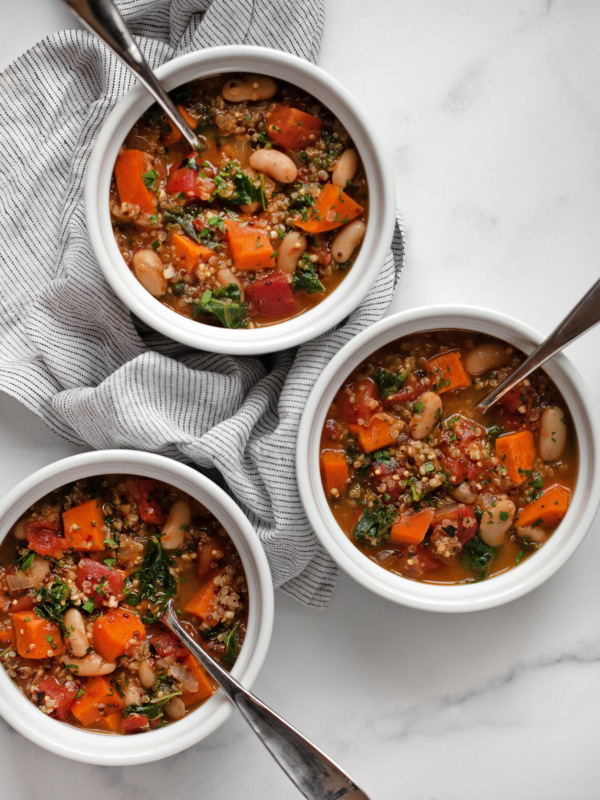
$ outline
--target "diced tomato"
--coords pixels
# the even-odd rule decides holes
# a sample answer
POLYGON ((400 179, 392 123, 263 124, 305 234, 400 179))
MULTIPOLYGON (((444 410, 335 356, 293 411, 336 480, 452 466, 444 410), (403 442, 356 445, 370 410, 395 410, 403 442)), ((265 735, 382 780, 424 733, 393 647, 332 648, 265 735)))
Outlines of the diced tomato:
POLYGON ((259 278, 245 287, 245 293, 257 312, 265 317, 277 317, 294 313, 298 308, 298 301, 285 274, 279 271, 275 271, 263 277, 259 278))
POLYGON ((311 247, 311 252, 317 255, 317 263, 323 266, 327 266, 331 263, 332 257, 327 245, 324 241, 317 246, 312 248, 311 247))
POLYGON ((140 514, 142 520, 150 524, 161 525, 165 520, 165 515, 157 499, 151 497, 151 493, 157 489, 156 483, 151 479, 131 479, 127 481, 127 488, 129 492, 133 497, 138 505, 140 514))
POLYGON ((69 689, 65 685, 58 682, 54 677, 48 676, 41 681, 37 686, 38 696, 38 705, 42 705, 44 701, 40 694, 47 695, 56 702, 49 716, 53 717, 61 721, 66 721, 69 715, 70 709, 78 689, 69 689))
POLYGON ((388 396, 382 400, 382 404, 388 408, 401 403, 416 401, 426 390, 426 388, 421 380, 417 379, 415 382, 408 382, 397 392, 388 396))
POLYGON ((328 419, 325 423, 322 436, 322 442, 324 445, 339 442, 342 434, 342 429, 339 423, 333 419, 328 419))
POLYGON ((60 558, 64 549, 68 549, 68 544, 64 538, 58 536, 59 524, 56 522, 51 522, 43 518, 28 521, 26 528, 26 535, 29 548, 33 550, 40 555, 60 558))
POLYGON ((516 413, 520 407, 525 406, 526 408, 533 391, 532 386, 526 386, 521 382, 497 401, 505 410, 512 413, 516 413))
POLYGON ((195 169, 189 166, 190 163, 197 164, 197 159, 194 159, 194 154, 191 154, 183 163, 183 165, 171 172, 167 181, 165 189, 168 194, 178 194, 183 193, 187 201, 196 201, 198 200, 206 202, 210 200, 215 188, 214 180, 210 177, 208 177, 203 169, 195 169))
POLYGON ((380 461, 376 461, 369 468, 367 472, 367 478, 371 483, 375 491, 383 495, 382 500, 385 503, 390 503, 396 501, 403 490, 401 481, 393 479, 393 475, 400 475, 399 470, 404 470, 404 465, 398 465, 393 467, 380 461))
POLYGON ((17 599, 16 603, 10 605, 7 613, 12 614, 24 611, 28 611, 33 609, 35 605, 35 596, 29 595, 25 595, 17 599))
POLYGON ((150 727, 150 722, 147 717, 139 714, 133 714, 122 719, 121 724, 121 731, 126 734, 131 733, 135 733, 148 730, 150 727))
POLYGON ((344 388, 338 395, 337 402, 339 412, 345 423, 352 424, 357 424, 360 418, 367 424, 371 421, 372 417, 379 409, 380 392, 377 386, 372 379, 366 378, 357 383, 344 388), (370 406, 373 400, 377 401, 377 405, 372 408, 370 406))
POLYGON ((434 527, 440 525, 446 533, 450 533, 456 535, 461 545, 465 544, 475 536, 477 529, 477 524, 473 506, 464 504, 449 504, 448 506, 436 509, 434 519, 432 523, 434 527), (453 530, 446 530, 451 527, 453 530))
POLYGON ((401 551, 398 556, 399 566, 400 570, 408 577, 417 578, 430 571, 437 569, 441 566, 441 562, 434 557, 426 547, 419 545, 408 550, 401 551))
POLYGON ((157 654, 161 658, 165 658, 171 656, 179 660, 184 660, 189 654, 189 650, 180 641, 175 634, 170 631, 166 631, 158 636, 151 637, 151 643, 155 649, 157 654))
POLYGON ((481 425, 465 417, 457 415, 449 421, 447 429, 443 433, 440 448, 443 454, 442 463, 444 470, 450 474, 450 482, 455 486, 466 480, 471 481, 486 479, 489 475, 493 468, 489 457, 490 449, 485 430, 481 425), (470 455, 479 455, 474 459, 470 455), (460 455, 456 456, 456 450, 460 455))
POLYGON ((124 596, 124 584, 125 576, 122 571, 111 569, 107 566, 90 558, 84 558, 79 561, 76 581, 76 585, 88 595, 94 598, 95 605, 98 607, 102 605, 102 600, 109 596, 114 596, 120 601, 124 596))

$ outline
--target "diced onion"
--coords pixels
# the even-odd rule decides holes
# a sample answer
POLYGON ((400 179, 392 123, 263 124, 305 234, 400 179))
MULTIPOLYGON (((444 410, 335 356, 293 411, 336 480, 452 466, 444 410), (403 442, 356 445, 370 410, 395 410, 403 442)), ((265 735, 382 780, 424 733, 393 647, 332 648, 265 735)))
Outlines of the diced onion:
POLYGON ((192 675, 189 669, 178 664, 176 664, 170 667, 170 673, 181 685, 183 691, 192 693, 198 691, 198 682, 192 675))
POLYGON ((7 575, 7 581, 8 587, 11 592, 27 589, 35 585, 34 579, 26 575, 23 572, 19 571, 14 574, 7 575))

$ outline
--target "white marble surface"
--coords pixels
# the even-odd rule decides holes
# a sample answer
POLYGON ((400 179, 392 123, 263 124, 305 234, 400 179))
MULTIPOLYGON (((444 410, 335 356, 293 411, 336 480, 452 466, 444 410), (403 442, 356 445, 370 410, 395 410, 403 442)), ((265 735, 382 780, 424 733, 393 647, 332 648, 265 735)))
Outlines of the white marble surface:
MULTIPOLYGON (((505 0, 501 3, 459 0, 329 0, 321 64, 345 82, 378 121, 389 149, 408 235, 407 266, 393 310, 446 301, 485 305, 519 316, 546 333, 596 278, 600 261, 600 50, 597 45, 600 5, 580 0, 505 0)), ((255 690, 349 769, 373 800, 591 800, 599 797, 600 763, 597 754, 600 689, 599 582, 600 552, 597 520, 585 542, 561 572, 534 593, 501 609, 464 616, 431 615, 395 606, 366 592, 342 574, 329 610, 307 610, 279 593, 272 647, 255 690)), ((30 744, 0 720, 0 796, 24 800, 76 797, 88 800, 155 800, 175 796, 216 800, 293 800, 299 796, 240 720, 233 716, 213 737, 193 749, 160 763, 124 769, 107 769, 69 763, 30 744)), ((0 395, 0 489, 6 490, 35 468, 75 451, 12 401, 0 395)), ((70 23, 59 0, 0 0, 0 67, 41 37, 70 23)), ((600 398, 600 328, 567 350, 578 369, 593 368, 587 380, 596 399, 600 398)))

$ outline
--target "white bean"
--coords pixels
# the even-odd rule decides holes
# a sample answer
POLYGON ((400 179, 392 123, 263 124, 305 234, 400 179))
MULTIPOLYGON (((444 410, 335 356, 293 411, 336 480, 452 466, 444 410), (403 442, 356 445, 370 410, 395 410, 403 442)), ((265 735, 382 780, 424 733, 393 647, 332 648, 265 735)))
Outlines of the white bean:
POLYGON ((41 585, 50 571, 50 562, 39 555, 36 555, 26 574, 32 579, 34 580, 34 586, 37 587, 41 585))
POLYGON ((161 543, 163 548, 170 550, 177 549, 183 544, 185 532, 182 526, 189 526, 191 519, 191 509, 189 504, 183 500, 176 500, 171 507, 168 516, 167 520, 162 530, 161 543))
POLYGON ((476 376, 493 369, 500 367, 508 361, 510 355, 505 344, 489 342, 476 347, 467 354, 464 362, 466 371, 472 376, 476 376))
POLYGON ((249 163, 251 167, 258 171, 266 174, 275 180, 282 183, 293 183, 297 177, 297 168, 292 159, 280 151, 273 149, 260 149, 255 151, 249 159, 249 163))
POLYGON ((539 527, 520 526, 516 529, 518 537, 528 542, 539 544, 543 543, 546 537, 546 535, 543 529, 539 527))
POLYGON ((547 462, 557 460, 561 455, 565 447, 567 435, 567 427, 565 414, 562 409, 557 406, 550 406, 544 410, 541 416, 539 446, 541 458, 547 462))
POLYGON ((123 690, 123 695, 122 700, 125 706, 133 704, 141 704, 142 692, 141 686, 135 680, 128 676, 124 686, 122 686, 123 690))
POLYGON ((69 655, 65 655, 61 656, 60 661, 69 668, 74 676, 87 677, 109 674, 116 669, 116 663, 105 661, 99 654, 94 652, 89 654, 82 658, 76 658, 69 655))
POLYGON ((222 95, 224 99, 230 102, 236 102, 266 100, 271 98, 275 95, 277 88, 274 80, 268 76, 251 74, 240 78, 229 79, 222 88, 222 95))
POLYGON ((331 247, 331 254, 334 260, 338 263, 343 263, 349 260, 352 254, 364 237, 366 230, 366 226, 364 222, 360 220, 354 220, 342 228, 333 241, 331 247))
POLYGON ((182 699, 178 696, 174 697, 165 704, 164 709, 165 712, 171 719, 176 720, 183 718, 186 712, 186 708, 182 699))
POLYGON ((24 541, 26 538, 26 534, 27 518, 22 518, 16 522, 13 528, 13 534, 17 540, 24 541))
POLYGON ((132 258, 132 262, 135 276, 148 292, 156 297, 161 297, 166 291, 168 285, 163 273, 163 263, 159 255, 152 250, 147 249, 137 251, 132 258))
POLYGON ((504 542, 507 532, 512 524, 516 508, 513 502, 507 499, 501 499, 482 507, 483 512, 480 524, 480 536, 484 543, 492 547, 498 547, 504 542))
POLYGON ((306 249, 307 243, 306 237, 302 233, 295 231, 291 231, 284 237, 279 246, 277 258, 277 268, 281 271, 288 274, 292 274, 295 270, 299 259, 306 249))
POLYGON ((233 273, 230 269, 223 268, 218 270, 216 276, 218 280, 222 287, 225 287, 232 283, 239 287, 241 291, 243 300, 245 295, 242 283, 240 279, 235 275, 233 273))
POLYGON ((245 205, 240 206, 242 213, 249 215, 255 213, 258 209, 260 205, 258 202, 253 202, 253 203, 245 205))
POLYGON ((472 490, 469 482, 465 481, 455 488, 450 490, 455 499, 462 503, 472 504, 478 499, 478 493, 472 490))
POLYGON ((139 679, 142 686, 146 689, 151 689, 154 684, 156 678, 156 674, 149 662, 146 660, 141 662, 138 673, 139 679))
POLYGON ((333 169, 331 181, 336 186, 345 189, 349 181, 352 181, 358 167, 358 157, 356 151, 349 149, 343 152, 337 161, 333 169))
POLYGON ((89 647, 89 643, 86 633, 85 623, 82 615, 80 611, 74 608, 70 608, 64 615, 64 623, 66 630, 63 636, 67 651, 73 656, 79 659, 84 657, 88 651, 89 647))
POLYGON ((425 392, 419 399, 415 405, 417 409, 410 421, 410 430, 411 434, 414 439, 422 439, 429 435, 433 429, 442 412, 442 400, 438 395, 432 392, 425 392))

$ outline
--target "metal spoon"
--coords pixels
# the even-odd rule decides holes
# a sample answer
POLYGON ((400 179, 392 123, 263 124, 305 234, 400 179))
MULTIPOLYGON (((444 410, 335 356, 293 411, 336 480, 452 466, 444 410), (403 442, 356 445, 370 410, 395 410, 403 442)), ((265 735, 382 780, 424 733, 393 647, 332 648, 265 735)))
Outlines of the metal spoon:
POLYGON ((521 381, 566 346, 597 324, 600 320, 600 280, 598 280, 585 296, 569 313, 557 327, 528 357, 511 375, 483 398, 473 409, 483 415, 494 403, 508 392, 521 381))
POLYGON ((248 691, 210 656, 183 627, 177 617, 172 600, 165 607, 162 622, 176 634, 223 690, 292 781, 308 800, 338 800, 343 797, 349 800, 370 800, 367 796, 338 765, 300 733, 248 691))
POLYGON ((156 77, 145 59, 132 34, 112 0, 63 0, 89 30, 96 34, 138 78, 150 92, 161 107, 195 150, 205 149, 203 144, 186 121, 156 77))

